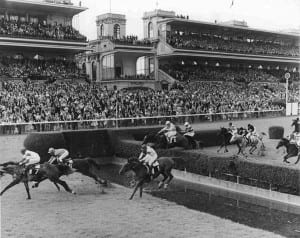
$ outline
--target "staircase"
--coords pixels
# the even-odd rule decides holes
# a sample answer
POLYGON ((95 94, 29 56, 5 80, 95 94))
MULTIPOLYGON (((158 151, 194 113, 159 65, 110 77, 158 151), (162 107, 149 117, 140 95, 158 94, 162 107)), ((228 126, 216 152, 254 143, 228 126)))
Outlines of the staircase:
POLYGON ((168 82, 169 85, 173 85, 173 84, 178 81, 171 76, 162 70, 160 68, 158 71, 158 79, 161 83, 161 81, 165 81, 168 82))

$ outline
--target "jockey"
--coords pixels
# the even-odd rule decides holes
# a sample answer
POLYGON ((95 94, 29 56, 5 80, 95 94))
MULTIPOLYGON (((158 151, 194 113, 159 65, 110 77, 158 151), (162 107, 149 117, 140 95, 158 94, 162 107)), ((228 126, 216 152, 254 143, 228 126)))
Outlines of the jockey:
POLYGON ((153 167, 157 167, 159 165, 157 160, 158 156, 155 150, 149 146, 145 144, 143 144, 141 148, 141 153, 139 157, 139 161, 143 162, 144 163, 150 167, 150 170, 151 174, 154 174, 152 170, 153 167))
POLYGON ((253 136, 257 136, 256 131, 256 129, 253 125, 249 124, 248 125, 248 132, 246 136, 246 138, 248 141, 249 143, 250 141, 250 137, 253 136))
POLYGON ((300 124, 299 117, 295 119, 294 118, 292 125, 290 126, 294 126, 294 130, 293 133, 300 133, 300 124))
POLYGON ((170 121, 166 121, 165 125, 167 125, 157 133, 159 134, 163 132, 164 132, 165 135, 167 139, 168 143, 172 143, 171 139, 175 137, 176 137, 177 133, 176 126, 172 123, 170 121))
POLYGON ((188 139, 190 143, 193 141, 195 134, 194 130, 190 124, 188 123, 190 122, 186 122, 184 123, 185 129, 184 136, 188 139))
POLYGON ((56 160, 59 164, 60 163, 66 164, 67 160, 70 164, 71 163, 73 162, 70 160, 68 161, 69 157, 69 153, 68 150, 61 148, 63 149, 59 149, 49 148, 48 152, 51 156, 50 160, 49 161, 50 165, 51 164, 56 160))
POLYGON ((238 131, 236 127, 237 126, 234 126, 232 122, 229 122, 228 126, 229 124, 228 132, 232 134, 233 135, 238 133, 238 131))
POLYGON ((21 148, 21 154, 23 155, 22 159, 19 163, 19 165, 24 165, 25 167, 25 171, 26 173, 30 165, 38 165, 36 164, 40 163, 40 157, 38 153, 28 150, 27 151, 24 147, 22 150, 21 148))

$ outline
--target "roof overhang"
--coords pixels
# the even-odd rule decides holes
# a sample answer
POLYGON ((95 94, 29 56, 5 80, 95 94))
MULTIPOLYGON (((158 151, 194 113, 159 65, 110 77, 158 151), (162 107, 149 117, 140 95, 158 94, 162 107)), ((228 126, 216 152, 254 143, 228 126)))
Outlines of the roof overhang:
POLYGON ((41 1, 19 0, 4 0, 0 1, 0 8, 6 8, 14 12, 18 12, 22 13, 27 12, 37 12, 43 14, 50 14, 61 15, 71 17, 84 11, 88 9, 89 8, 84 7, 65 4, 61 4, 48 2, 41 1))
POLYGON ((178 18, 166 18, 168 19, 163 19, 158 22, 161 23, 174 24, 176 25, 186 27, 197 27, 204 26, 208 28, 221 29, 225 29, 235 31, 245 31, 254 33, 262 35, 266 35, 281 37, 287 37, 298 38, 300 41, 300 34, 285 33, 281 32, 271 31, 265 30, 246 27, 237 26, 233 26, 226 24, 208 22, 202 21, 190 20, 178 18))
POLYGON ((174 53, 168 54, 164 54, 158 55, 159 58, 170 57, 178 56, 187 57, 196 57, 213 58, 217 59, 236 60, 258 61, 263 62, 270 62, 285 63, 300 64, 300 58, 282 57, 275 57, 256 55, 235 54, 233 53, 212 52, 202 51, 177 50, 176 50, 174 53))

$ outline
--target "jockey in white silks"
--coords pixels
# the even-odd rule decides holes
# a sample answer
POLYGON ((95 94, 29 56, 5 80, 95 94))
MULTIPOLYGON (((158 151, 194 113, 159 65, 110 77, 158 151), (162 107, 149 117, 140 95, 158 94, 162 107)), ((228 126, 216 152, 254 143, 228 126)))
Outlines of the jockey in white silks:
MULTIPOLYGON (((56 159, 58 163, 64 163, 68 160, 69 154, 68 150, 64 149, 59 149, 49 148, 48 152, 51 156, 51 160, 50 158, 49 163, 52 164, 56 159)), ((71 159, 70 161, 67 162, 72 163, 71 159)))
POLYGON ((190 124, 188 123, 190 122, 186 122, 184 123, 185 129, 184 136, 188 136, 192 138, 196 135, 195 134, 194 130, 190 124))
MULTIPOLYGON (((25 167, 25 171, 27 171, 30 165, 34 165, 35 169, 38 169, 38 166, 35 166, 40 163, 40 157, 38 153, 29 150, 23 149, 21 151, 22 156, 23 155, 22 159, 19 163, 19 165, 24 165, 25 167)), ((29 173, 31 174, 30 170, 29 173)), ((37 170, 36 171, 37 173, 37 170)))
POLYGON ((172 143, 173 138, 175 142, 176 138, 177 132, 176 127, 173 123, 169 122, 171 121, 166 121, 165 125, 167 125, 157 133, 159 134, 163 132, 167 139, 168 143, 172 143))
POLYGON ((144 144, 143 144, 141 148, 141 153, 139 157, 139 161, 140 161, 146 164, 150 167, 150 170, 152 173, 151 169, 154 167, 157 167, 159 164, 157 160, 158 156, 155 150, 149 146, 144 144))
POLYGON ((238 133, 237 127, 232 124, 232 122, 229 122, 229 125, 228 132, 232 134, 233 135, 238 133))

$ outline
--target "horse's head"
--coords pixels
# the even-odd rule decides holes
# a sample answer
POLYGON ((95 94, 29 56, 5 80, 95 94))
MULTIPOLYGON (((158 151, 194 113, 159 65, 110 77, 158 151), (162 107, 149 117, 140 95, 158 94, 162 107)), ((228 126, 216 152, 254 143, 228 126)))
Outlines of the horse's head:
POLYGON ((277 145, 276 148, 277 149, 278 149, 283 146, 288 146, 289 142, 289 140, 285 138, 284 138, 280 139, 280 140, 277 145))
POLYGON ((120 175, 122 175, 127 172, 134 169, 139 163, 140 165, 140 161, 136 158, 134 157, 130 157, 129 159, 128 157, 127 163, 125 163, 122 167, 119 172, 120 175))
POLYGON ((4 174, 8 174, 10 175, 15 179, 21 177, 24 173, 24 167, 19 165, 14 165, 10 164, 12 165, 8 165, 1 168, 1 176, 6 175, 4 174))
POLYGON ((228 134, 228 130, 224 127, 220 127, 220 135, 225 135, 227 132, 228 134))

